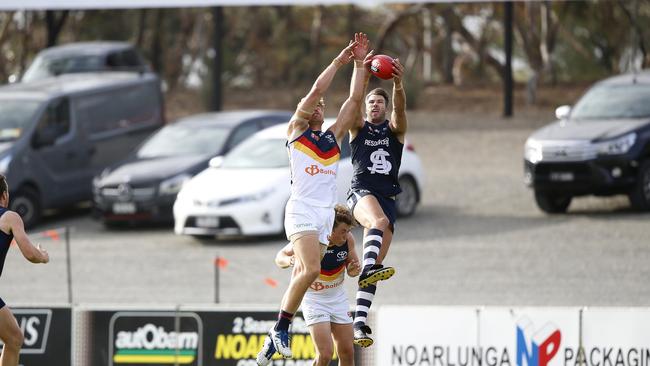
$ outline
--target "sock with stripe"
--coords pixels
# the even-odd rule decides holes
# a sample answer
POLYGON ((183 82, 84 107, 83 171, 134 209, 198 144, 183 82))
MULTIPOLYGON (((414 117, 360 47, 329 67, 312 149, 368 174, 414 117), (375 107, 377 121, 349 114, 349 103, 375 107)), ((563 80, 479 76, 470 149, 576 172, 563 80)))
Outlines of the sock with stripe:
POLYGON ((364 237, 363 262, 363 272, 365 272, 371 268, 376 262, 382 243, 383 235, 383 231, 375 228, 370 228, 364 237))
POLYGON ((288 331, 290 325, 292 321, 294 314, 281 310, 278 316, 278 321, 275 326, 275 330, 283 330, 288 331))
POLYGON ((360 327, 366 324, 367 320, 368 313, 375 295, 377 286, 375 285, 370 285, 367 287, 358 289, 356 297, 356 304, 354 322, 353 326, 356 328, 360 327))

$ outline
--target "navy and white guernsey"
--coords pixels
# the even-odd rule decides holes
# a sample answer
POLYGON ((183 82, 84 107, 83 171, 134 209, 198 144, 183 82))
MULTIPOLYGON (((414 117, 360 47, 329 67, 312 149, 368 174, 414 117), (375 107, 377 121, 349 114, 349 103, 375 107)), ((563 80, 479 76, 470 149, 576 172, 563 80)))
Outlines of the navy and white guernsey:
POLYGON ((389 121, 387 120, 380 124, 373 124, 367 121, 351 143, 351 149, 353 168, 353 176, 351 184, 351 190, 365 189, 379 195, 388 197, 397 195, 401 190, 398 180, 398 174, 401 162, 403 146, 389 126, 389 121))
MULTIPOLYGON (((13 234, 6 234, 0 230, 0 276, 2 273, 6 257, 11 243, 13 239, 13 234)), ((7 213, 8 209, 0 206, 0 218, 6 211, 7 213)))

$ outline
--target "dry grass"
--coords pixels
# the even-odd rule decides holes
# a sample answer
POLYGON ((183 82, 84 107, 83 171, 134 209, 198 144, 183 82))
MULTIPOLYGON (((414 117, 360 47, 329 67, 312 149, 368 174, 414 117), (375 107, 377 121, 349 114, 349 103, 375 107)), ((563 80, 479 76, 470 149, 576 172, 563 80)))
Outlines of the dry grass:
MULTIPOLYGON (((417 111, 428 111, 453 114, 464 113, 472 115, 486 115, 492 117, 500 117, 503 112, 503 106, 502 85, 495 84, 491 86, 470 87, 466 86, 461 87, 442 85, 430 86, 419 91, 415 105, 417 111)), ((307 88, 297 88, 289 89, 280 87, 273 90, 224 90, 223 109, 251 109, 258 108, 281 109, 293 109, 295 105, 307 88)), ((533 106, 526 103, 526 92, 524 86, 517 86, 514 93, 514 108, 515 114, 545 114, 562 104, 573 104, 586 89, 587 85, 560 85, 556 86, 543 86, 538 90, 537 101, 533 106)), ((197 90, 176 90, 166 95, 166 108, 168 120, 172 121, 178 118, 207 110, 204 96, 197 90)), ((328 107, 325 113, 329 116, 334 116, 347 96, 347 91, 343 89, 329 92, 327 96, 328 107)), ((390 87, 390 83, 385 83, 384 87, 390 87)))

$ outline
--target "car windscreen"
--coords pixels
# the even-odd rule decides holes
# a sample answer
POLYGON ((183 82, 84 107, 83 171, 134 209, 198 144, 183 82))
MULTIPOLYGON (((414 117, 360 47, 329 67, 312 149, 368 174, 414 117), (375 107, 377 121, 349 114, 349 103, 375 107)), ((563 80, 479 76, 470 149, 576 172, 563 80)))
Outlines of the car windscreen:
POLYGON ((286 140, 281 138, 250 138, 243 142, 226 155, 221 166, 224 168, 232 168, 236 169, 249 168, 276 168, 289 166, 288 154, 285 146, 286 140))
POLYGON ((38 101, 22 100, 4 100, 0 99, 0 141, 11 141, 17 139, 33 119, 39 108, 42 103, 38 101))
POLYGON ((103 57, 98 55, 76 55, 69 57, 59 57, 55 58, 37 57, 27 70, 21 80, 25 82, 62 74, 84 72, 99 71, 105 68, 103 57))
POLYGON ((226 128, 210 126, 182 125, 178 124, 176 125, 169 125, 161 129, 152 136, 140 147, 136 153, 138 158, 151 158, 171 156, 194 155, 214 155, 220 152, 226 140, 230 130, 226 128))
POLYGON ((618 84, 610 85, 604 84, 591 89, 580 99, 571 112, 571 119, 605 119, 628 118, 637 118, 650 117, 650 84, 618 84))

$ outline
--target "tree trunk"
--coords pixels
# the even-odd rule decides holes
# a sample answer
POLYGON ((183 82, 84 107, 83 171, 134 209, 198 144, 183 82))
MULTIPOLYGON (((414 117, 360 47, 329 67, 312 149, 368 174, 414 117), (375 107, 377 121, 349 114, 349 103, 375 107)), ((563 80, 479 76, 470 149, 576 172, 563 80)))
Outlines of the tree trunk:
POLYGON ((146 24, 147 10, 145 9, 139 9, 138 12, 138 19, 136 27, 135 43, 137 47, 141 49, 143 45, 144 34, 146 29, 146 24))
MULTIPOLYGON (((4 14, 4 20, 0 26, 0 45, 3 45, 9 33, 9 28, 12 22, 14 12, 8 12, 4 14)), ((0 54, 0 79, 3 84, 5 80, 7 80, 8 76, 12 71, 7 69, 4 56, 0 54)))
POLYGON ((497 74, 503 79, 504 75, 504 68, 500 61, 488 53, 482 53, 480 43, 463 24, 459 16, 452 10, 449 13, 449 18, 452 29, 460 34, 466 42, 476 54, 483 58, 486 64, 494 69, 497 74))
POLYGON ((47 39, 47 43, 46 47, 51 47, 56 45, 58 37, 61 31, 70 11, 66 10, 60 12, 51 10, 47 10, 45 16, 46 14, 47 39))
MULTIPOLYGON (((645 68, 648 64, 647 49, 644 40, 643 35, 642 28, 638 19, 638 5, 639 7, 638 0, 635 0, 633 3, 634 11, 629 11, 622 1, 618 3, 630 22, 633 28, 633 39, 632 46, 634 50, 632 54, 631 58, 635 58, 637 46, 640 51, 642 60, 641 69, 645 68)), ((634 63, 635 59, 631 59, 632 63, 634 63)))
POLYGON ((448 6, 443 9, 442 13, 442 17, 444 21, 444 28, 445 32, 443 44, 443 80, 445 84, 454 84, 453 70, 454 60, 455 57, 453 47, 453 32, 449 13, 454 11, 448 6))
POLYGON ((153 37, 151 47, 151 61, 153 70, 162 76, 164 71, 162 43, 163 43, 163 27, 164 15, 165 13, 163 9, 156 9, 155 14, 155 19, 153 31, 153 37))
POLYGON ((423 79, 426 83, 430 83, 433 81, 432 72, 432 54, 433 50, 431 13, 429 7, 424 7, 422 10, 422 38, 423 42, 422 59, 423 79))
POLYGON ((382 54, 386 38, 402 20, 413 15, 417 14, 425 7, 421 4, 417 5, 414 5, 402 11, 396 13, 392 13, 380 28, 377 35, 377 46, 375 49, 375 54, 382 54))

